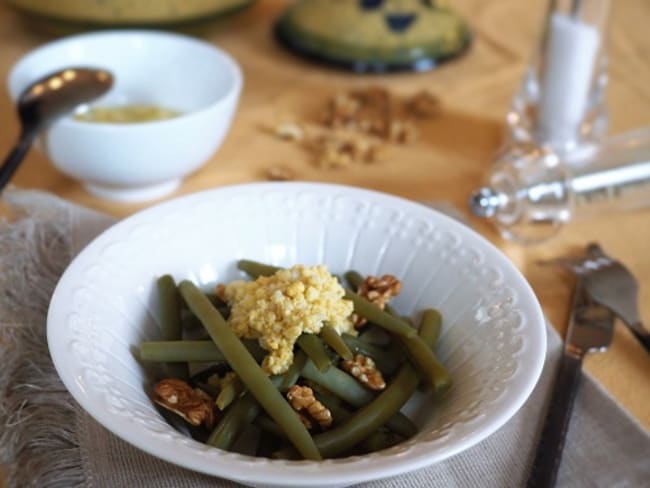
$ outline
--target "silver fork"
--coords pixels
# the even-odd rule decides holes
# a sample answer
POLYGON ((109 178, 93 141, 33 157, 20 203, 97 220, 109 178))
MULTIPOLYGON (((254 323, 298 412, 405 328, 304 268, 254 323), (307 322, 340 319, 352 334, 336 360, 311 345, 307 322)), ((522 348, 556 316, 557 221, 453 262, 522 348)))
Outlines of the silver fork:
POLYGON ((586 256, 579 258, 560 258, 549 262, 561 265, 582 278, 588 293, 595 302, 609 309, 621 319, 630 329, 638 340, 649 353, 650 351, 650 333, 643 325, 639 315, 637 299, 638 295, 638 283, 630 271, 620 262, 608 256, 597 243, 590 243, 586 249, 586 256))

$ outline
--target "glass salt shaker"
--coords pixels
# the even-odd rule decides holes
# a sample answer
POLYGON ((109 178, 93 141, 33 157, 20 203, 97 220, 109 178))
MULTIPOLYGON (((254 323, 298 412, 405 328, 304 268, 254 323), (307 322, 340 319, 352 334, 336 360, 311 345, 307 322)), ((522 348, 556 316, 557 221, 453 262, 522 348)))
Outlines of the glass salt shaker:
POLYGON ((538 243, 556 234, 563 225, 572 220, 596 217, 611 211, 633 210, 650 206, 650 126, 607 139, 600 144, 585 145, 572 152, 570 159, 563 159, 550 150, 533 145, 519 145, 508 152, 492 167, 487 179, 487 184, 473 193, 469 201, 470 210, 477 216, 491 219, 505 238, 526 244, 538 243))
POLYGON ((607 82, 607 63, 604 45, 610 2, 609 0, 549 0, 540 41, 519 91, 515 94, 507 119, 512 138, 516 142, 529 142, 549 147, 559 155, 563 156, 582 144, 600 140, 607 130, 608 118, 605 103, 605 89, 607 82))

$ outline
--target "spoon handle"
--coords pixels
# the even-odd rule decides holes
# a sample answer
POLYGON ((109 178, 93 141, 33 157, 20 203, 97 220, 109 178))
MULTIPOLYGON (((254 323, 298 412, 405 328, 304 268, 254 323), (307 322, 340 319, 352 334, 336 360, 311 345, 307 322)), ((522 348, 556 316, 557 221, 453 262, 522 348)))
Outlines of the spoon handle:
POLYGON ((0 167, 0 193, 9 182, 30 148, 33 140, 36 134, 36 131, 28 131, 22 133, 18 141, 6 158, 0 167))

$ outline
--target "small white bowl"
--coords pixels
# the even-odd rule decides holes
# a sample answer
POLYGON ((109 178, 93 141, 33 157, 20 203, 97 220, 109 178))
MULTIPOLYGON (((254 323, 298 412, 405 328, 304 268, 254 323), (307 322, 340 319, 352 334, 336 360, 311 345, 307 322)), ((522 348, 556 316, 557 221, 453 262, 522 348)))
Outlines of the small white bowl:
POLYGON ((145 200, 160 197, 174 190, 185 176, 203 165, 219 147, 230 126, 242 86, 242 71, 231 57, 212 45, 189 37, 165 32, 121 30, 77 35, 47 44, 26 55, 11 70, 8 80, 10 95, 15 101, 26 86, 38 78, 64 67, 97 67, 109 70, 115 76, 115 84, 111 91, 91 105, 152 104, 180 111, 182 115, 172 119, 141 123, 118 124, 77 121, 71 117, 60 119, 44 132, 40 147, 57 168, 82 182, 89 192, 105 198, 124 201, 145 200))
POLYGON ((539 303, 525 279, 500 251, 469 228, 424 206, 385 194, 342 186, 298 183, 264 183, 220 188, 163 203, 122 221, 98 237, 68 266, 52 297, 47 324, 48 344, 56 369, 72 395, 98 421, 121 438, 155 456, 187 468, 254 486, 277 487, 340 487, 391 476, 435 463, 475 445, 508 421, 526 400, 541 373, 546 347, 545 323, 539 303), (436 351, 450 372, 454 384, 447 395, 437 400, 421 393, 403 408, 421 428, 415 437, 395 447, 369 455, 320 462, 271 460, 231 453, 208 447, 178 433, 158 414, 144 390, 151 380, 131 352, 143 341, 159 338, 159 306, 154 279, 166 272, 206 287, 241 277, 234 263, 243 257, 280 265, 326 263, 334 274, 353 268, 365 274, 393 273, 403 281, 402 292, 393 303, 400 313, 414 316, 428 306, 441 310, 444 328, 436 351))

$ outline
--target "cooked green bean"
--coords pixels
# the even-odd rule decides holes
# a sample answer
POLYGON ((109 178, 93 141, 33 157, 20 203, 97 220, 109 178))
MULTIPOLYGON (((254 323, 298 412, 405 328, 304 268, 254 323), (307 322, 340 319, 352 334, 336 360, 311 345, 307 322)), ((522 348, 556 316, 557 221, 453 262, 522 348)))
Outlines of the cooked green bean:
MULTIPOLYGON (((209 340, 191 341, 185 340, 183 341, 155 341, 143 342, 140 346, 140 359, 144 361, 159 362, 202 362, 225 361, 225 357, 213 341, 209 340)), ((257 340, 245 339, 242 342, 248 351, 255 359, 258 363, 261 362, 267 353, 262 349, 257 340)))
MULTIPOLYGON (((435 330, 440 328, 440 323, 436 327, 435 320, 441 321, 441 316, 434 309, 428 309, 425 314, 428 321, 434 322, 425 326, 427 337, 434 340, 429 345, 423 339, 422 331, 420 331, 420 336, 413 338, 399 338, 405 347, 409 356, 427 384, 433 387, 434 391, 439 392, 445 392, 451 385, 451 380, 448 373, 442 364, 438 361, 433 352, 433 345, 438 334, 435 330)), ((388 314, 397 314, 392 308, 387 307, 388 314)))
POLYGON ((319 450, 324 457, 334 457, 350 449, 361 442, 387 423, 390 418, 395 415, 412 395, 419 381, 419 377, 409 363, 404 363, 389 386, 370 403, 356 411, 346 422, 326 432, 314 436, 314 440, 319 450))
POLYGON ((331 361, 319 337, 313 334, 304 333, 297 339, 297 344, 301 350, 305 352, 310 359, 315 364, 319 371, 324 372, 328 370, 331 365, 331 361))
POLYGON ((258 443, 256 451, 256 457, 271 458, 274 451, 275 451, 283 444, 277 435, 268 432, 262 429, 259 436, 258 443))
POLYGON ((426 309, 423 313, 419 331, 419 335, 426 344, 432 347, 437 341, 440 333, 442 321, 442 317, 438 311, 434 309, 426 309))
POLYGON ((394 432, 389 431, 377 430, 361 443, 362 448, 368 453, 380 451, 396 445, 405 440, 405 438, 394 432))
POLYGON ((291 365, 287 371, 282 376, 282 381, 278 389, 283 392, 287 390, 297 382, 307 362, 308 358, 305 353, 301 351, 297 351, 294 355, 294 359, 291 365))
POLYGON ((353 353, 341 336, 331 325, 325 323, 321 330, 320 335, 327 345, 331 348, 340 356, 345 360, 351 360, 353 357, 353 353))
MULTIPOLYGON (((336 367, 332 367, 325 373, 320 372, 311 361, 308 361, 302 373, 303 377, 323 387, 349 404, 355 407, 361 407, 371 402, 376 397, 373 393, 365 388, 354 378, 336 367)), ((403 436, 410 437, 416 433, 417 429, 407 417, 398 412, 388 423, 388 427, 403 436)))
POLYGON ((218 408, 223 411, 238 397, 239 397, 245 388, 238 376, 236 376, 222 388, 216 398, 215 403, 218 408))
POLYGON ((348 374, 336 367, 332 366, 325 372, 319 371, 312 361, 307 361, 302 373, 303 377, 320 385, 353 406, 360 406, 369 402, 374 398, 373 393, 362 386, 358 381, 348 374))
POLYGON ((289 404, 283 397, 219 313, 195 285, 188 281, 183 281, 178 287, 188 306, 204 325, 232 368, 268 414, 286 432, 287 436, 304 458, 314 460, 320 460, 321 456, 309 433, 289 404))
POLYGON ((261 408, 253 395, 249 391, 239 398, 226 412, 224 416, 213 431, 208 439, 207 444, 225 450, 229 450, 248 424, 253 422, 260 412, 261 408))
POLYGON ((374 324, 379 326, 388 331, 400 337, 409 338, 413 338, 417 337, 417 332, 400 318, 394 317, 383 310, 371 302, 347 289, 343 297, 353 302, 355 312, 361 316, 367 319, 374 324))
MULTIPOLYGON (((183 330, 181 316, 181 305, 182 301, 180 297, 174 280, 172 276, 167 274, 162 276, 157 279, 157 289, 160 301, 160 317, 161 339, 168 341, 182 340, 183 330)), ((179 363, 169 363, 164 365, 164 371, 167 376, 180 379, 185 379, 189 376, 187 364, 179 363)))
POLYGON ((273 420, 264 414, 259 414, 253 423, 262 430, 266 432, 270 433, 277 437, 286 438, 286 434, 282 430, 273 420))
POLYGON ((363 283, 364 279, 362 275, 356 271, 350 270, 345 273, 344 276, 346 280, 352 288, 353 290, 357 291, 360 286, 363 283))
POLYGON ((451 380, 447 371, 434 355, 431 347, 424 342, 420 337, 410 339, 401 339, 406 348, 407 352, 413 363, 419 371, 426 383, 432 386, 434 391, 439 392, 445 392, 451 385, 451 380))
POLYGON ((265 264, 250 260, 238 260, 237 265, 238 269, 245 272, 250 276, 254 278, 261 276, 270 276, 274 274, 282 268, 265 264))
POLYGON ((394 373, 402 362, 403 358, 399 356, 392 355, 387 351, 378 346, 369 343, 348 334, 342 334, 341 337, 352 350, 356 353, 371 357, 375 362, 379 370, 383 373, 389 375, 394 373))
POLYGON ((144 361, 157 362, 205 362, 224 361, 225 359, 222 353, 212 341, 189 341, 153 341, 140 343, 140 359, 144 361))
MULTIPOLYGON (((261 417, 261 408, 258 402, 254 398, 251 393, 247 391, 227 410, 225 415, 211 434, 209 438, 208 443, 213 446, 228 450, 249 424, 261 417)), ((284 384, 291 386, 294 384, 298 377, 295 373, 289 371, 284 374, 271 377, 270 380, 274 387, 280 388, 284 384)), ((276 423, 269 419, 270 422, 281 432, 281 436, 286 438, 286 435, 276 423)))

